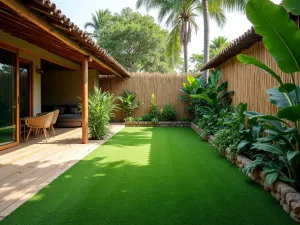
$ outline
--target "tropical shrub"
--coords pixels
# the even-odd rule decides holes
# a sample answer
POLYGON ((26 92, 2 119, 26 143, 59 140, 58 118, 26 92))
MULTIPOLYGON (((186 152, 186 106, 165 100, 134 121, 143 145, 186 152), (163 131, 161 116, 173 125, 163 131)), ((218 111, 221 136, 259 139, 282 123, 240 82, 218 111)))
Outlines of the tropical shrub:
POLYGON ((176 110, 175 109, 172 104, 166 103, 168 104, 165 104, 163 108, 160 109, 160 113, 159 120, 162 121, 175 121, 177 116, 176 110))
POLYGON ((132 116, 133 113, 135 109, 139 107, 140 104, 135 102, 136 96, 136 94, 131 91, 127 90, 124 91, 124 96, 118 96, 118 98, 121 102, 121 106, 124 111, 125 117, 126 118, 132 116))
POLYGON ((231 154, 231 157, 235 156, 237 152, 237 147, 239 143, 243 140, 243 137, 239 130, 227 128, 223 129, 222 129, 217 132, 216 133, 213 140, 213 144, 217 146, 218 151, 222 154, 224 154, 225 150, 228 148, 231 154))
POLYGON ((142 121, 142 117, 137 117, 136 116, 135 121, 140 122, 138 121, 142 121))
POLYGON ((195 110, 197 105, 201 105, 201 100, 193 98, 191 96, 196 94, 200 94, 202 93, 204 88, 205 88, 205 81, 202 76, 198 77, 195 77, 191 75, 187 75, 187 78, 188 84, 184 83, 182 88, 180 88, 180 91, 185 95, 183 96, 178 96, 178 98, 190 104, 189 105, 189 106, 185 108, 185 112, 189 112, 196 116, 195 114, 195 110))
POLYGON ((226 149, 229 148, 231 155, 231 156, 235 156, 237 152, 237 147, 238 145, 243 139, 244 122, 245 118, 244 112, 245 112, 247 108, 247 104, 240 103, 236 108, 231 107, 231 108, 225 111, 223 110, 219 115, 221 116, 218 118, 217 127, 220 129, 215 133, 215 137, 212 144, 216 145, 219 152, 223 154, 226 149))
POLYGON ((237 145, 238 154, 243 155, 251 159, 253 159, 257 154, 261 153, 261 151, 256 149, 251 149, 253 143, 260 139, 259 138, 263 137, 263 128, 257 121, 249 120, 248 118, 248 128, 241 131, 240 131, 243 135, 243 140, 237 145))
POLYGON ((212 70, 208 80, 208 84, 203 88, 201 89, 201 93, 191 95, 191 98, 202 102, 202 104, 200 104, 196 105, 195 110, 195 114, 200 117, 207 111, 207 107, 211 109, 217 114, 223 109, 229 107, 232 101, 232 96, 234 93, 234 91, 231 91, 227 92, 227 90, 228 82, 224 82, 219 85, 221 78, 221 69, 219 68, 215 70, 212 70))
POLYGON ((135 118, 131 117, 127 117, 123 120, 126 122, 134 122, 137 120, 135 118))
MULTIPOLYGON (((88 118, 89 122, 88 123, 90 138, 93 139, 98 139, 96 140, 104 139, 110 134, 111 134, 109 121, 114 117, 114 111, 118 110, 119 108, 117 104, 114 104, 116 97, 114 97, 114 95, 107 92, 103 92, 99 89, 95 88, 93 94, 89 94, 88 101, 88 118)), ((81 104, 80 107, 82 107, 81 104)))
POLYGON ((246 9, 247 16, 254 26, 255 32, 263 37, 263 43, 265 47, 270 53, 282 72, 289 75, 291 82, 285 83, 282 81, 281 77, 266 65, 255 58, 242 54, 237 56, 238 60, 247 65, 251 64, 256 66, 272 76, 278 83, 279 87, 274 88, 267 90, 269 97, 269 101, 277 106, 279 110, 276 116, 264 115, 254 112, 248 112, 249 120, 257 121, 267 135, 267 136, 258 138, 250 143, 250 150, 261 151, 261 154, 254 156, 254 161, 245 168, 246 173, 250 172, 258 168, 262 169, 266 176, 266 184, 270 184, 279 179, 288 182, 295 183, 300 187, 300 159, 299 148, 300 140, 298 132, 300 115, 300 86, 296 85, 294 73, 300 71, 300 55, 298 50, 300 47, 300 31, 295 22, 291 20, 288 11, 293 13, 297 16, 300 15, 300 6, 296 4, 290 4, 296 1, 287 0, 283 1, 283 5, 277 5, 268 0, 263 1, 259 0, 249 0, 246 9))
POLYGON ((142 119, 142 121, 151 121, 152 119, 152 115, 150 114, 145 114, 141 117, 142 119))
POLYGON ((219 130, 217 126, 218 120, 218 114, 217 114, 212 110, 209 108, 207 108, 207 110, 202 117, 198 121, 198 127, 200 127, 202 131, 201 130, 200 136, 203 138, 207 137, 206 136, 215 134, 217 130, 219 130))

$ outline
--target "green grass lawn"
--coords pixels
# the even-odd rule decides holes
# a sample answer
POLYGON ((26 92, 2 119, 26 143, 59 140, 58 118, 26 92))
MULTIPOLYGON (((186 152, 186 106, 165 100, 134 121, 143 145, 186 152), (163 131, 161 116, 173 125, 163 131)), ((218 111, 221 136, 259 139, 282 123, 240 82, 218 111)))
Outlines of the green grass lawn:
POLYGON ((82 160, 2 221, 3 225, 52 225, 56 224, 91 225, 187 225, 288 225, 297 224, 282 209, 277 201, 261 187, 253 182, 232 164, 219 156, 215 149, 200 139, 197 134, 189 128, 126 128, 109 141, 82 160))

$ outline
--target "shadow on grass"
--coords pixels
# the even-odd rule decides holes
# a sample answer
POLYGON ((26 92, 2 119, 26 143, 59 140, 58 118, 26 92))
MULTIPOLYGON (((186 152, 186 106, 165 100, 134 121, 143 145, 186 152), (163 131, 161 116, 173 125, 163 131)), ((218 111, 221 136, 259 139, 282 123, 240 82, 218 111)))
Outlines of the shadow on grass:
POLYGON ((295 224, 283 211, 274 199, 257 185, 249 185, 245 176, 228 162, 219 156, 213 149, 204 142, 198 139, 196 134, 191 129, 181 128, 126 128, 101 147, 93 152, 74 166, 45 188, 3 221, 3 224, 15 224, 30 225, 41 224, 45 225, 56 224, 77 224, 130 225, 172 225, 176 224, 207 225, 223 224, 228 225, 237 224, 241 225, 286 224, 284 225, 295 224))

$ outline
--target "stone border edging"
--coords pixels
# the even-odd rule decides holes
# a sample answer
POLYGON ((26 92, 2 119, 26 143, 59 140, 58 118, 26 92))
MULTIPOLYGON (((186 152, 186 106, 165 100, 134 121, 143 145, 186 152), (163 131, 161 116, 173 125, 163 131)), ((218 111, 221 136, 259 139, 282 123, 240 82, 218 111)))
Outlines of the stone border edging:
POLYGON ((125 126, 128 127, 191 127, 191 122, 187 121, 179 121, 161 122, 156 123, 152 122, 140 121, 137 121, 133 122, 125 122, 125 126))
MULTIPOLYGON (((279 201, 284 211, 289 214, 291 218, 295 220, 296 222, 300 223, 300 193, 288 184, 281 181, 277 181, 269 186, 265 185, 266 175, 261 171, 257 170, 248 175, 250 178, 265 188, 263 189, 270 192, 273 197, 279 201)), ((234 158, 231 158, 229 149, 224 150, 224 156, 228 159, 234 164, 241 170, 251 162, 253 161, 242 155, 238 155, 234 158)), ((200 134, 201 130, 195 123, 191 123, 191 128, 198 134, 200 134)), ((209 142, 213 147, 217 148, 217 146, 214 146, 212 143, 214 136, 210 135, 204 139, 209 142)))

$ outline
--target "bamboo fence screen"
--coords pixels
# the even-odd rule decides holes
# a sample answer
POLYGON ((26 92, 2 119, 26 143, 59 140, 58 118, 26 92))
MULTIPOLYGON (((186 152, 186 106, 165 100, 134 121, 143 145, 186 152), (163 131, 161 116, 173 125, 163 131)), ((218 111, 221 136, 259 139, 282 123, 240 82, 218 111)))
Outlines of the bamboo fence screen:
MULTIPOLYGON (((248 103, 248 111, 256 111, 265 114, 277 115, 276 114, 278 110, 276 106, 272 104, 267 101, 268 97, 266 90, 274 87, 278 87, 279 85, 275 79, 270 75, 261 70, 256 67, 251 65, 245 66, 234 57, 220 66, 222 73, 222 81, 228 81, 228 90, 234 90, 235 92, 233 99, 233 105, 237 105, 242 102, 244 103, 248 103)), ((291 82, 291 77, 287 74, 281 73, 276 63, 271 56, 267 50, 263 46, 262 42, 258 42, 250 48, 241 53, 246 54, 258 59, 264 63, 281 76, 282 80, 285 82, 291 82)), ((297 84, 300 84, 300 75, 298 72, 295 76, 297 84)))
MULTIPOLYGON (((169 103, 173 105, 177 113, 177 120, 181 120, 185 118, 189 117, 189 114, 184 112, 184 110, 188 105, 177 97, 182 94, 179 89, 182 87, 183 82, 187 83, 186 79, 186 75, 182 74, 178 75, 174 74, 146 73, 133 73, 130 78, 125 80, 121 80, 113 76, 100 76, 100 87, 102 91, 107 91, 114 94, 116 96, 124 95, 124 90, 129 90, 135 92, 137 97, 136 100, 141 103, 140 107, 136 110, 133 116, 135 117, 139 116, 143 116, 144 114, 149 113, 149 108, 151 100, 151 95, 154 94, 156 95, 157 105, 162 108, 164 104, 169 103)), ((114 120, 121 120, 124 118, 123 114, 121 110, 117 111, 114 120)))

